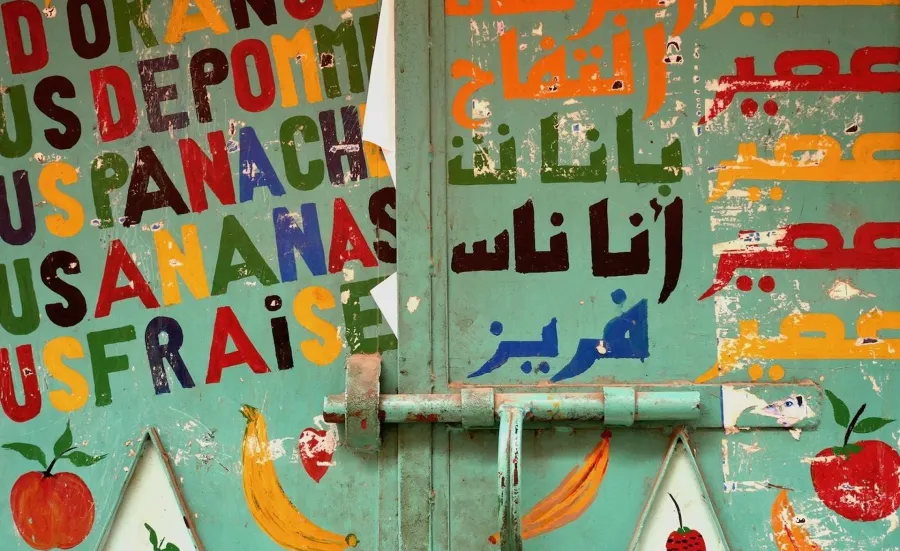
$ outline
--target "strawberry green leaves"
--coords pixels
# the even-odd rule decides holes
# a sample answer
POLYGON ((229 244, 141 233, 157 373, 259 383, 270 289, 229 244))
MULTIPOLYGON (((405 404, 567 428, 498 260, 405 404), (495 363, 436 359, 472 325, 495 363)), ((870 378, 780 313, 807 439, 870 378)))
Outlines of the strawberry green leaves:
POLYGON ((179 547, 173 543, 165 544, 165 539, 159 541, 156 531, 148 524, 143 524, 149 533, 149 541, 153 547, 153 551, 180 551, 179 547), (162 547, 164 543, 166 547, 162 547))
POLYGON ((77 446, 73 446, 73 435, 68 421, 66 427, 62 434, 56 441, 53 448, 54 454, 52 461, 48 465, 45 453, 39 446, 27 443, 13 443, 3 444, 0 448, 17 452, 26 459, 36 461, 43 467, 45 476, 51 476, 53 467, 61 459, 65 459, 71 462, 75 467, 83 467, 92 465, 105 458, 106 454, 98 456, 92 456, 84 452, 74 451, 77 446))
POLYGON ((846 429, 843 446, 833 447, 834 454, 848 456, 854 453, 858 453, 862 448, 857 445, 849 443, 850 436, 854 433, 859 434, 867 434, 876 431, 895 420, 878 417, 860 418, 867 407, 865 403, 861 406, 852 419, 850 419, 850 412, 847 405, 831 391, 824 390, 832 406, 835 422, 846 429))
POLYGON ((47 468, 46 456, 41 448, 35 445, 24 443, 11 443, 0 446, 1 448, 17 452, 26 459, 31 460, 38 461, 43 468, 47 468))
POLYGON ((850 414, 849 409, 845 403, 833 393, 828 390, 824 390, 832 406, 835 422, 844 428, 848 427, 850 420, 850 414))

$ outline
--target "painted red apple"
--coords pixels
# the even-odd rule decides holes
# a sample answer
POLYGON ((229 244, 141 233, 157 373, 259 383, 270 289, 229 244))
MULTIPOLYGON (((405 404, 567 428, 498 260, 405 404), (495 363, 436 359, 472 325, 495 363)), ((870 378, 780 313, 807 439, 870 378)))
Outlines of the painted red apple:
POLYGON ((860 420, 866 406, 862 406, 851 421, 847 405, 831 392, 825 390, 834 411, 835 421, 846 429, 843 445, 822 450, 811 464, 811 479, 817 495, 828 508, 845 518, 854 521, 874 521, 888 517, 900 509, 900 455, 894 447, 882 441, 872 440, 849 442, 850 435, 871 433, 894 420, 874 417, 860 420))
POLYGON ((309 428, 303 430, 299 439, 298 450, 301 461, 308 475, 317 483, 322 479, 332 464, 332 460, 337 444, 336 429, 330 427, 328 431, 319 429, 309 428))
POLYGON ((69 472, 53 473, 53 469, 61 458, 78 467, 91 465, 103 459, 106 455, 94 457, 82 452, 73 451, 71 430, 68 423, 66 429, 54 446, 54 457, 48 466, 43 450, 37 446, 25 443, 4 444, 2 448, 17 452, 27 459, 37 461, 45 470, 25 473, 13 484, 10 496, 10 505, 14 523, 23 540, 31 547, 39 550, 70 549, 85 541, 93 526, 95 509, 93 497, 88 487, 79 476, 69 472))

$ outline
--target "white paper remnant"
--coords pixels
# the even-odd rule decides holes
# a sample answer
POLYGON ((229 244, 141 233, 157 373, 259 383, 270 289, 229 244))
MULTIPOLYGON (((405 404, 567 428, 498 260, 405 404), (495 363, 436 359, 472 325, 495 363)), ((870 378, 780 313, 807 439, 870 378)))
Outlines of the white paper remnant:
POLYGON ((394 273, 373 288, 370 293, 372 297, 394 334, 398 336, 398 278, 397 273, 394 273))
POLYGON ((366 111, 363 123, 362 139, 381 148, 393 182, 396 183, 396 134, 395 111, 395 76, 394 57, 395 53, 394 32, 394 0, 383 0, 380 14, 366 105, 366 111))

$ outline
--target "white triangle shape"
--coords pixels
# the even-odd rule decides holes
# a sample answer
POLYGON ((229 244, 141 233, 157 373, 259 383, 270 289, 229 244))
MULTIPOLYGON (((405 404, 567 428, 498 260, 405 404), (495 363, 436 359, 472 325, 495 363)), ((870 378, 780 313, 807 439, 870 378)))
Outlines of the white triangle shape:
POLYGON ((683 429, 679 429, 673 436, 670 445, 636 529, 629 551, 657 551, 669 549, 677 549, 687 551, 729 551, 729 547, 715 512, 710 502, 708 492, 683 429), (679 509, 683 524, 679 525, 679 509))
POLYGON ((204 551, 196 535, 196 529, 171 465, 156 429, 151 428, 144 433, 122 489, 118 502, 98 546, 98 551, 204 551))

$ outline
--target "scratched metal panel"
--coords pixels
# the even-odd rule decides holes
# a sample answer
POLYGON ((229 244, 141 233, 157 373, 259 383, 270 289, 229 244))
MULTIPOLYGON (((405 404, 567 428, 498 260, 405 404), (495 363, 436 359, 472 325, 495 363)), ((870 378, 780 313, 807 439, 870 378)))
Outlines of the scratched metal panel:
MULTIPOLYGON (((368 296, 370 287, 395 271, 393 190, 378 149, 363 148, 359 133, 380 7, 375 0, 253 1, 194 0, 33 2, 12 0, 0 4, 0 91, 0 344, 0 443, 39 446, 49 463, 59 453, 52 477, 41 479, 37 447, 0 448, 0 528, 3 550, 66 548, 95 550, 114 512, 145 428, 158 428, 205 550, 297 548, 395 548, 393 521, 379 524, 380 499, 396 503, 395 437, 387 435, 385 456, 358 457, 341 448, 338 427, 321 421, 323 396, 344 392, 343 360, 350 352, 383 352, 386 363, 396 362, 396 341, 368 296), (59 512, 52 519, 35 484, 44 484, 59 512)), ((159 548, 178 540, 148 508, 145 522, 157 530, 159 548)), ((157 547, 137 521, 135 551, 157 547)), ((396 370, 386 370, 383 388, 396 388, 396 370)))
MULTIPOLYGON (((900 258, 898 246, 900 85, 897 5, 889 2, 641 2, 446 1, 441 44, 434 49, 433 70, 441 73, 448 94, 438 102, 447 126, 433 132, 442 168, 432 185, 446 187, 448 385, 522 385, 666 382, 694 383, 815 381, 846 403, 850 415, 828 400, 815 412, 784 395, 761 398, 726 391, 723 420, 751 407, 771 413, 788 430, 802 417, 817 416, 818 430, 696 431, 690 440, 730 549, 781 549, 788 536, 829 549, 900 549, 897 424, 878 421, 898 417, 897 383, 900 292, 895 284, 900 258), (865 425, 846 428, 864 403, 865 425), (849 459, 815 458, 835 447, 849 459)), ((667 435, 613 430, 606 473, 589 508, 559 506, 552 515, 526 517, 526 549, 628 549, 666 449, 667 435), (537 536, 535 524, 556 526, 537 536)), ((453 549, 491 549, 490 535, 496 530, 493 435, 449 432, 449 491, 453 549)), ((523 512, 537 508, 601 440, 600 431, 546 432, 526 433, 523 455, 523 512)), ((666 495, 661 507, 675 532, 680 526, 666 495)), ((670 548, 664 539, 636 549, 670 548)))

